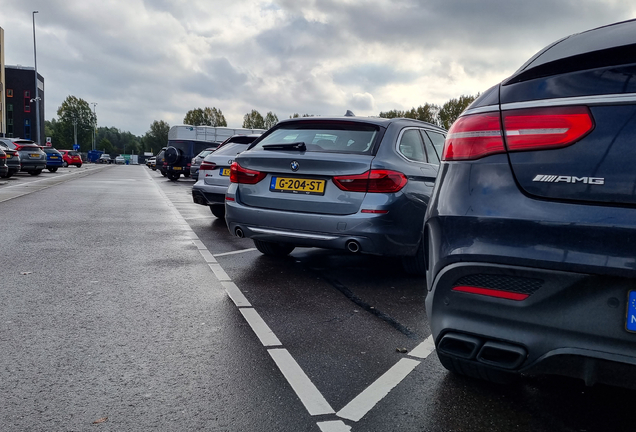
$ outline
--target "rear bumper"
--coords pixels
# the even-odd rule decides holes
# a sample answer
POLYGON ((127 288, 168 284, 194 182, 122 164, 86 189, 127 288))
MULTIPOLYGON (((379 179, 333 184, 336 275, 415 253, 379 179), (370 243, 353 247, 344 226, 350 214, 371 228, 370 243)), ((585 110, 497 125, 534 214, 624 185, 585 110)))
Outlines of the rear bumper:
POLYGON ((193 201, 198 204, 207 206, 214 205, 225 205, 225 194, 227 190, 227 187, 222 187, 206 185, 201 186, 199 181, 193 186, 192 191, 193 201))
POLYGON ((479 353, 485 344, 500 344, 524 351, 518 362, 490 366, 531 374, 557 374, 584 379, 588 384, 599 382, 624 386, 631 375, 636 383, 636 334, 627 332, 626 323, 628 292, 636 289, 636 262, 632 248, 636 241, 636 209, 568 203, 535 199, 519 192, 506 158, 492 157, 473 163, 442 163, 435 193, 431 199, 426 222, 429 262, 427 278, 429 292, 426 305, 430 327, 440 353, 473 362, 484 362, 479 353), (468 342, 452 343, 454 335, 466 336, 468 342), (495 290, 487 292, 467 292, 461 287, 495 290), (498 298, 502 291, 509 297, 528 296, 522 299, 498 298))
MULTIPOLYGON (((361 253, 390 256, 410 256, 416 253, 418 243, 406 244, 394 241, 390 231, 401 229, 394 223, 392 215, 359 213, 348 215, 311 214, 307 213, 300 215, 296 213, 248 207, 234 201, 226 201, 226 223, 231 234, 235 235, 238 227, 245 237, 266 241, 292 244, 303 247, 314 247, 345 250, 351 250, 352 243, 361 253), (302 227, 312 226, 311 230, 292 229, 288 227, 298 227, 299 215, 302 219, 302 227)), ((414 243, 420 239, 413 238, 414 243)))
POLYGON ((636 334, 626 331, 626 313, 629 290, 636 289, 636 279, 582 274, 477 262, 463 262, 447 266, 438 274, 426 299, 427 314, 434 339, 440 353, 470 361, 485 363, 498 368, 532 374, 555 374, 584 379, 589 384, 600 382, 617 385, 629 375, 636 378, 636 334), (467 285, 529 295, 525 300, 512 300, 461 291, 467 285), (519 349, 522 354, 513 358, 506 354, 480 356, 485 344, 519 349), (457 335, 467 338, 455 344, 457 335))
POLYGON ((46 168, 46 161, 36 161, 22 160, 21 163, 21 169, 19 170, 26 172, 38 170, 42 170, 46 168))

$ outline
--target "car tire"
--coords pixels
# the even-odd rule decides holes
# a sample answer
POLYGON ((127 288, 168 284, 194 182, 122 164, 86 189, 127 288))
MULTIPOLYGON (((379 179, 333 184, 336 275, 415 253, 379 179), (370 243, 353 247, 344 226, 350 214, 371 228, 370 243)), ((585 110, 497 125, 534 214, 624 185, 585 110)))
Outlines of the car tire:
POLYGON ((68 165, 68 162, 64 161, 63 164, 64 167, 68 167, 69 163, 68 165))
POLYGON ((180 174, 176 173, 178 174, 172 173, 168 173, 167 175, 169 179, 173 181, 177 181, 179 179, 180 175, 180 174))
POLYGON ((406 256, 402 257, 402 265, 406 273, 414 275, 426 275, 426 265, 427 259, 426 252, 424 248, 424 242, 422 238, 418 247, 416 254, 412 256, 406 256))
POLYGON ((59 167, 54 167, 53 168, 49 168, 47 169, 51 172, 56 172, 58 168, 59 167))
POLYGON ((76 164, 76 167, 79 168, 83 165, 81 164, 76 164))
POLYGON ((209 206, 211 211, 214 216, 220 219, 224 219, 225 217, 225 206, 223 205, 211 205, 209 206))
POLYGON ((41 169, 37 170, 29 171, 28 173, 33 176, 37 176, 37 175, 41 174, 42 170, 41 169))
POLYGON ((476 362, 457 358, 443 354, 437 351, 437 354, 441 364, 449 371, 455 374, 461 375, 494 383, 499 384, 511 384, 518 380, 519 376, 517 373, 510 372, 498 369, 476 362))
POLYGON ((270 242, 253 239, 254 244, 258 251, 265 255, 272 256, 281 257, 289 255, 295 248, 295 246, 288 244, 270 242))
POLYGON ((2 175, 0 177, 3 178, 7 178, 11 177, 12 173, 10 172, 6 173, 8 174, 2 175))

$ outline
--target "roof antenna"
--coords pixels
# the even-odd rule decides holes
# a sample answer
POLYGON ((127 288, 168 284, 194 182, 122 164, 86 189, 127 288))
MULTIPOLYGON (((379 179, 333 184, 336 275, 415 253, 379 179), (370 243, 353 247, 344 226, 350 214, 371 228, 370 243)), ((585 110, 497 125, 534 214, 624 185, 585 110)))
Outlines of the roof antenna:
POLYGON ((355 117, 355 115, 351 110, 347 110, 345 114, 346 117, 355 117))

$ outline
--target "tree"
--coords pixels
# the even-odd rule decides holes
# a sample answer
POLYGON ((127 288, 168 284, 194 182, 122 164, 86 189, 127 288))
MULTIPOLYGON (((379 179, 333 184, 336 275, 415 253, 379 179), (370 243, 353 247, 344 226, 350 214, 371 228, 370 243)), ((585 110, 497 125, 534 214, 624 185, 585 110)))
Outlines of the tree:
POLYGON ((253 110, 249 113, 245 114, 242 128, 255 129, 265 129, 265 122, 263 117, 257 110, 253 110))
POLYGON ((314 117, 314 115, 307 114, 303 114, 302 116, 297 113, 292 114, 289 118, 310 117, 314 117))
POLYGON ((438 125, 440 124, 438 115, 440 107, 434 104, 425 103, 425 104, 407 111, 393 110, 386 112, 382 112, 378 115, 383 118, 409 118, 419 120, 438 125))
POLYGON ((463 95, 456 99, 451 99, 444 104, 442 106, 439 110, 438 117, 439 117, 440 125, 446 129, 449 129, 454 122, 459 116, 479 95, 475 96, 463 95))
POLYGON ((167 145, 170 127, 168 123, 162 120, 155 120, 150 126, 150 128, 142 138, 141 143, 142 150, 152 152, 153 154, 158 153, 161 148, 167 145))
POLYGON ((206 115, 203 109, 197 108, 187 112, 184 118, 183 123, 189 125, 198 126, 205 125, 209 125, 209 120, 206 115))
POLYGON ((277 115, 270 111, 266 114, 266 116, 264 122, 265 129, 269 129, 276 125, 278 123, 278 119, 277 115))
POLYGON ((210 108, 211 107, 207 107, 203 109, 206 120, 206 124, 210 126, 217 127, 227 127, 227 123, 225 118, 221 110, 214 107, 210 108))
POLYGON ((98 150, 101 150, 108 154, 112 153, 113 151, 113 147, 111 143, 107 138, 103 138, 98 142, 97 147, 98 150))
POLYGON ((76 143, 80 145, 80 151, 89 151, 92 147, 92 134, 93 126, 96 121, 95 115, 86 101, 71 95, 69 95, 57 110, 58 122, 56 129, 59 133, 60 144, 55 144, 67 147, 76 143))

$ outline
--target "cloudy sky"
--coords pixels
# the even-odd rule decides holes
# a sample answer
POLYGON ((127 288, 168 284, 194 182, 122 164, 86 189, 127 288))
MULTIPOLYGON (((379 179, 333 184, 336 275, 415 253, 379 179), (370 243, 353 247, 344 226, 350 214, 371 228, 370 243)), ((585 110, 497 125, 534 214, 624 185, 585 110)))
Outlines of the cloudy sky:
POLYGON ((52 119, 63 100, 70 94, 95 104, 99 126, 115 127, 142 136, 154 120, 166 120, 170 125, 181 124, 187 110, 205 106, 221 108, 230 127, 241 127, 244 114, 255 108, 264 115, 271 110, 282 120, 293 114, 342 115, 349 108, 358 115, 376 115, 382 111, 414 108, 427 102, 439 104, 463 94, 473 95, 488 88, 513 73, 524 61, 546 45, 569 34, 636 17, 636 3, 624 0, 236 0, 0 0, 0 26, 5 30, 5 64, 34 66, 32 11, 40 11, 35 15, 38 71, 45 79, 45 119, 52 119))

